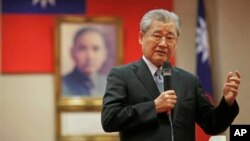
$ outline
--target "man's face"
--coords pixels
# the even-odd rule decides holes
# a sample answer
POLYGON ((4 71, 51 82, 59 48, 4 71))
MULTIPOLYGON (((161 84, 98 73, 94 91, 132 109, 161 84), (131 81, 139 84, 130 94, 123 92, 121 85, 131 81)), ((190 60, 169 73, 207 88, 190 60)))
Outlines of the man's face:
POLYGON ((151 61, 152 63, 158 67, 162 66, 165 61, 169 61, 172 56, 175 52, 175 48, 177 43, 178 38, 177 34, 176 25, 172 22, 166 23, 158 21, 153 21, 150 26, 149 29, 145 32, 140 31, 139 42, 140 43, 142 47, 142 51, 145 57, 151 61))
POLYGON ((88 74, 93 74, 98 72, 101 68, 106 59, 107 54, 106 50, 105 43, 104 39, 100 33, 93 31, 88 31, 82 34, 77 38, 71 51, 72 52, 72 56, 74 60, 76 66, 80 71, 85 73, 88 74))

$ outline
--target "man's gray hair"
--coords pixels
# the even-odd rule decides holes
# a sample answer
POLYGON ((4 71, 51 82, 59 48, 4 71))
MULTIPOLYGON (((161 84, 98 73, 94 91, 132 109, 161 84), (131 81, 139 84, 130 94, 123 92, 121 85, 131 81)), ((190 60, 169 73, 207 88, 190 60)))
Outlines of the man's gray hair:
POLYGON ((178 37, 180 35, 181 29, 181 22, 179 18, 175 13, 167 11, 168 10, 160 9, 154 9, 156 10, 151 10, 145 14, 142 18, 140 25, 140 29, 142 32, 146 32, 149 28, 151 25, 152 21, 158 21, 166 23, 170 22, 174 22, 176 26, 177 30, 178 37))

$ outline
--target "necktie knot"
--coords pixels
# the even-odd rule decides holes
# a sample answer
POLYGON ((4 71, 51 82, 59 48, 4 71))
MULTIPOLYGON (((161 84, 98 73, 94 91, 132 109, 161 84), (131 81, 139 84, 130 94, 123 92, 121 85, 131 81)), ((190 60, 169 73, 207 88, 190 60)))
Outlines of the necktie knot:
POLYGON ((160 76, 158 75, 162 75, 162 70, 158 68, 155 73, 155 75, 160 76))

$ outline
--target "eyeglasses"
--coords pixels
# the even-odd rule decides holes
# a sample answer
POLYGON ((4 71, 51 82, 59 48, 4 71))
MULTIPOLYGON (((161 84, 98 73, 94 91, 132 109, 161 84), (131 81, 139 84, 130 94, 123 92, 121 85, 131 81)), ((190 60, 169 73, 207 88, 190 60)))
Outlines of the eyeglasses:
POLYGON ((157 34, 152 34, 151 36, 153 40, 157 43, 162 43, 160 42, 165 41, 165 43, 170 44, 172 44, 176 42, 177 38, 176 36, 170 34, 166 36, 162 36, 161 34, 155 33, 157 34))

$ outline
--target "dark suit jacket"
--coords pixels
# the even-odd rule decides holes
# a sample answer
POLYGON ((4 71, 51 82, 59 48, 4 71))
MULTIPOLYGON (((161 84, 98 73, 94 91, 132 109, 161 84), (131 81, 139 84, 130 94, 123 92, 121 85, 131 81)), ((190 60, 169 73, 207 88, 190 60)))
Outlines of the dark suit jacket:
MULTIPOLYGON (((145 62, 142 59, 136 63, 114 68, 111 71, 108 77, 106 91, 103 99, 102 120, 102 125, 105 131, 110 132, 119 131, 121 141, 171 141, 171 132, 168 117, 166 113, 157 114, 155 107, 154 100, 160 93, 148 68, 145 62)), ((177 103, 172 113, 174 129, 175 141, 195 141, 195 122, 197 122, 207 134, 217 134, 223 132, 232 122, 238 113, 239 110, 236 102, 230 107, 226 104, 223 97, 217 108, 213 107, 205 96, 203 90, 197 77, 185 71, 178 68, 172 68, 172 86, 177 95, 177 103)))

